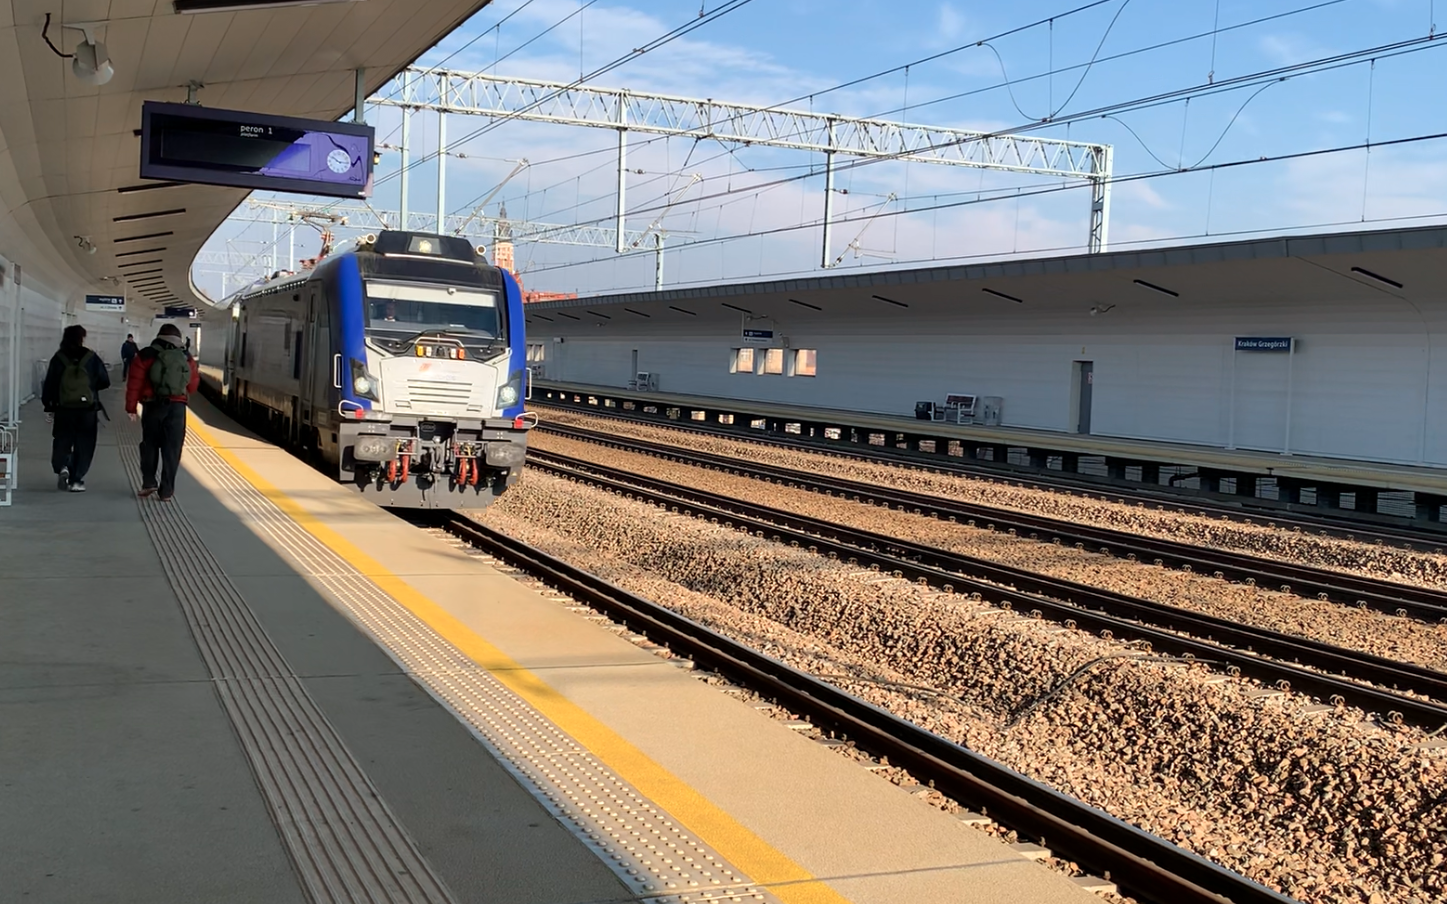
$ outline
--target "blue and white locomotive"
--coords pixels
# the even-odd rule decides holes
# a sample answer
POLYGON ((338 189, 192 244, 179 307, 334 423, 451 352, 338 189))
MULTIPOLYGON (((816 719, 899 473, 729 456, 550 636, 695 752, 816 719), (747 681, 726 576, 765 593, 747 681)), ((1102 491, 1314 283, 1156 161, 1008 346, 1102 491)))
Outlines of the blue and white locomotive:
POLYGON ((310 271, 280 276, 235 295, 224 382, 229 402, 238 415, 336 469, 337 476, 380 505, 400 508, 482 508, 518 480, 524 462, 527 432, 534 419, 524 413, 526 350, 521 293, 510 272, 490 265, 464 238, 386 230, 359 240, 354 250, 321 258, 310 271))

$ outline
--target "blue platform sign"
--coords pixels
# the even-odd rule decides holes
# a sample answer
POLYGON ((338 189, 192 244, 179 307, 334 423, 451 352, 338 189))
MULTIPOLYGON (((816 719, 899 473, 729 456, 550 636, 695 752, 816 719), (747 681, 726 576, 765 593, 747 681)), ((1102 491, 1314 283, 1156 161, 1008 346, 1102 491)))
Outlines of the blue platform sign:
POLYGON ((125 313, 125 296, 91 295, 87 294, 86 299, 86 311, 102 311, 118 313, 125 313))
POLYGON ((774 338, 774 331, 762 329, 748 329, 746 328, 742 330, 742 340, 744 344, 753 345, 767 345, 771 344, 774 338))
POLYGON ((1241 351, 1289 353, 1292 349, 1293 337, 1235 337, 1235 351, 1241 351))

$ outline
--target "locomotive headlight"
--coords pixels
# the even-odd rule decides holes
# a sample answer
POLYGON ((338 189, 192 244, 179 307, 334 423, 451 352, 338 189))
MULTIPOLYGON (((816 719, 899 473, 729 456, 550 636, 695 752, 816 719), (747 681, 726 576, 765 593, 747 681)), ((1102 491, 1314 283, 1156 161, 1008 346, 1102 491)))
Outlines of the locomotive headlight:
POLYGON ((516 404, 521 397, 522 385, 522 371, 515 371, 508 382, 499 388, 497 395, 497 407, 506 408, 516 404))
POLYGON ((377 392, 378 384, 376 377, 367 372, 364 362, 353 359, 351 363, 351 370, 352 386, 357 396, 375 401, 380 400, 377 392))

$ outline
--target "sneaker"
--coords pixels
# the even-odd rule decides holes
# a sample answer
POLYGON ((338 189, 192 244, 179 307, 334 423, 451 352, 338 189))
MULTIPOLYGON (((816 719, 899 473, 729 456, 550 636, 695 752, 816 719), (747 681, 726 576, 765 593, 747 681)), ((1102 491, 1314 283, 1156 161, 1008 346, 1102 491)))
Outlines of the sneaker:
POLYGON ((78 480, 69 484, 69 491, 73 493, 81 492, 85 492, 85 485, 83 480, 78 480))
POLYGON ((57 489, 63 491, 67 490, 70 482, 68 468, 62 468, 57 474, 57 489))
POLYGON ((142 487, 136 495, 140 498, 145 498, 157 492, 158 487, 142 487))

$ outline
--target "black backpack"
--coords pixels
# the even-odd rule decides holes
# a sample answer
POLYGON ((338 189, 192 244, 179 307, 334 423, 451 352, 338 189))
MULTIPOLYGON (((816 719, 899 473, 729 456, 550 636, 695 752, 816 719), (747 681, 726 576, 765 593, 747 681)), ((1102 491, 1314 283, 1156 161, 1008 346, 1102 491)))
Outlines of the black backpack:
POLYGON ((80 409, 95 408, 96 394, 93 389, 88 364, 94 353, 87 349, 79 359, 72 359, 66 356, 62 356, 65 366, 61 376, 57 401, 60 407, 70 409, 80 409))

